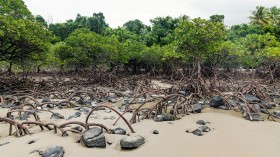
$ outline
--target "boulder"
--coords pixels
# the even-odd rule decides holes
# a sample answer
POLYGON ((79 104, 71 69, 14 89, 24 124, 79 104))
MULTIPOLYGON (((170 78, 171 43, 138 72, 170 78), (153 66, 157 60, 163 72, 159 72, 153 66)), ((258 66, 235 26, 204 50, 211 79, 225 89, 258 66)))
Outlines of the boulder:
POLYGON ((209 103, 210 107, 216 107, 214 108, 224 105, 224 102, 222 97, 218 96, 214 96, 210 101, 209 103))
POLYGON ((51 147, 46 150, 42 153, 42 157, 63 157, 63 156, 65 152, 63 148, 64 147, 58 146, 54 146, 56 147, 51 147))
POLYGON ((122 149, 128 150, 137 148, 141 145, 145 143, 145 141, 144 137, 140 136, 141 135, 138 135, 134 136, 129 136, 123 137, 120 141, 120 145, 122 149))
POLYGON ((90 129, 89 130, 84 132, 81 138, 81 139, 85 145, 85 146, 90 147, 99 147, 104 148, 106 147, 106 143, 105 136, 103 134, 102 130, 98 127, 94 127, 90 129))

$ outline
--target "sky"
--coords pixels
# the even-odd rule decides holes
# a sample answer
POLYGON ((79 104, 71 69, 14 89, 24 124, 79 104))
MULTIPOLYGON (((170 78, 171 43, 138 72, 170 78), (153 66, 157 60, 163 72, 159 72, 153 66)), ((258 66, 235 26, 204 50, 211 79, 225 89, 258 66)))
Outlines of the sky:
POLYGON ((150 25, 149 20, 158 17, 166 17, 164 16, 178 17, 182 15, 186 15, 192 18, 200 17, 208 19, 210 15, 220 14, 225 15, 225 24, 229 26, 236 24, 247 23, 252 10, 255 10, 256 6, 261 6, 270 7, 275 6, 280 7, 280 0, 23 0, 30 11, 35 15, 41 15, 50 23, 55 23, 64 22, 70 19, 74 19, 78 13, 84 16, 90 16, 94 13, 103 12, 106 21, 111 27, 115 28, 122 25, 126 22, 130 20, 138 19, 147 25, 150 25))

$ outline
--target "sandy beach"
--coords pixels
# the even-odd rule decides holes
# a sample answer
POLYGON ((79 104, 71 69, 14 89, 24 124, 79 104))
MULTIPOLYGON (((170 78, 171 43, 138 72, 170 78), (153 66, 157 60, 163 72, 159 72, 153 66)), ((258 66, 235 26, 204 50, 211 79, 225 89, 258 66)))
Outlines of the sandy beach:
MULTIPOLYGON (((76 143, 80 136, 71 132, 68 137, 62 137, 60 133, 54 134, 54 131, 43 130, 42 132, 38 126, 30 129, 34 134, 21 137, 8 136, 8 125, 0 123, 0 144, 10 142, 9 144, 0 147, 1 157, 7 156, 12 157, 23 156, 21 157, 39 156, 37 153, 28 154, 35 149, 44 150, 52 146, 63 146, 65 151, 65 156, 70 157, 85 156, 95 156, 102 157, 106 156, 127 157, 131 156, 135 157, 152 156, 170 157, 173 156, 192 156, 201 157, 205 156, 218 157, 235 157, 239 156, 256 157, 275 157, 279 155, 280 151, 280 139, 278 138, 280 129, 280 123, 268 121, 258 122, 252 122, 239 117, 241 113, 236 113, 233 111, 224 111, 211 109, 207 109, 202 112, 204 113, 188 115, 179 120, 170 123, 166 122, 155 122, 152 120, 144 120, 132 125, 136 132, 135 134, 145 137, 145 143, 137 149, 128 151, 121 150, 119 141, 124 135, 115 135, 104 133, 107 141, 112 142, 112 146, 107 144, 106 148, 86 148, 82 143, 76 143), (196 136, 191 133, 187 133, 186 130, 192 131, 200 126, 195 122, 198 120, 203 120, 211 123, 207 124, 212 130, 206 133, 202 136, 196 136), (152 134, 153 130, 159 130, 159 135, 152 134), (36 141, 32 144, 27 144, 32 140, 36 141)), ((90 118, 90 121, 104 124, 110 128, 121 127, 125 129, 128 133, 132 135, 124 122, 120 121, 113 127, 114 120, 108 119, 104 120, 104 117, 117 116, 113 113, 106 113, 103 109, 94 113, 99 119, 90 118)), ((65 109, 61 110, 54 111, 60 113, 67 117, 74 114, 76 110, 70 109, 65 109)), ((50 113, 44 114, 40 117, 42 121, 47 120, 49 121, 50 113)), ((86 115, 82 114, 81 117, 70 119, 77 121, 85 121, 86 115)), ((66 120, 51 120, 52 122, 60 124, 66 120)), ((1 116, 4 116, 7 110, 1 109, 0 112, 1 116)), ((126 118, 132 115, 127 113, 126 118)))

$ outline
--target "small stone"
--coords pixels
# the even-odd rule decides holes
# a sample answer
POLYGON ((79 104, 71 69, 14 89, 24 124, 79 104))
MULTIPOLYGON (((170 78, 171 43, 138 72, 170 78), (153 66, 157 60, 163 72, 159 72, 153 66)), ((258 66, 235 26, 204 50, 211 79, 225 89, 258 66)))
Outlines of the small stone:
POLYGON ((53 113, 50 118, 51 119, 64 119, 64 116, 63 116, 58 113, 53 113))
POLYGON ((199 120, 195 122, 197 123, 195 124, 204 125, 205 125, 205 122, 203 120, 199 120))
POLYGON ((260 112, 265 114, 269 114, 269 112, 265 109, 260 109, 260 112))
POLYGON ((3 146, 9 144, 11 142, 7 142, 0 144, 0 146, 3 146))
POLYGON ((202 136, 203 135, 201 130, 199 129, 195 129, 197 130, 192 131, 193 134, 198 136, 202 136))
POLYGON ((111 113, 111 110, 105 110, 106 113, 111 113))
POLYGON ((125 135, 126 134, 126 130, 122 129, 123 128, 117 127, 119 128, 111 129, 110 130, 112 134, 116 134, 125 135))
POLYGON ((112 120, 116 119, 116 117, 114 116, 110 116, 111 121, 112 120))
POLYGON ((114 98, 109 98, 108 101, 112 103, 116 103, 116 99, 114 98))
POLYGON ((36 142, 35 140, 32 140, 28 142, 28 144, 32 144, 36 142))
POLYGON ((274 111, 274 113, 275 115, 280 117, 280 111, 274 111))
POLYGON ((209 132, 211 130, 208 126, 204 125, 202 126, 200 126, 199 129, 203 132, 209 132))
POLYGON ((80 112, 87 113, 89 112, 89 110, 85 108, 81 108, 80 111, 80 112))
POLYGON ((226 106, 222 105, 223 106, 218 106, 218 109, 226 110, 230 109, 226 106))
POLYGON ((153 133, 154 134, 159 134, 158 130, 154 130, 153 133))
POLYGON ((81 116, 81 112, 77 112, 73 115, 75 115, 75 117, 80 117, 81 116))
POLYGON ((261 104, 262 105, 261 108, 265 107, 263 108, 267 109, 271 109, 273 107, 266 101, 262 101, 261 104))
POLYGON ((72 129, 77 131, 81 133, 83 130, 84 129, 80 126, 75 126, 77 127, 72 127, 72 129))
POLYGON ((251 121, 264 121, 264 118, 258 113, 251 113, 251 118, 248 113, 245 112, 244 114, 245 118, 251 121))
POLYGON ((47 102, 51 102, 50 101, 49 99, 44 97, 41 102, 43 103, 47 102))
POLYGON ((174 121, 174 117, 170 114, 164 114, 160 115, 157 115, 157 117, 155 117, 154 121, 158 122, 167 121, 174 121))

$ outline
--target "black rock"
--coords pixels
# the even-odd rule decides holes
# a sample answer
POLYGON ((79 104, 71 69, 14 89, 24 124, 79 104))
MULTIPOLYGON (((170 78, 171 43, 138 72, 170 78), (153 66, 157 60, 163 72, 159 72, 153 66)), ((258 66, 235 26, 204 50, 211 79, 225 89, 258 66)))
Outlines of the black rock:
POLYGON ((222 105, 223 106, 219 106, 216 108, 224 110, 228 110, 230 109, 226 106, 222 105))
POLYGON ((126 130, 122 129, 123 128, 117 127, 119 128, 111 129, 110 130, 112 134, 116 134, 125 135, 126 134, 126 130))
POLYGON ((262 107, 258 104, 252 104, 251 108, 252 107, 253 107, 257 110, 260 110, 261 108, 262 107))
POLYGON ((275 115, 280 117, 280 111, 274 111, 274 113, 275 115))
POLYGON ((0 107, 5 108, 11 108, 15 106, 13 103, 6 103, 8 104, 4 104, 0 107))
POLYGON ((260 112, 265 114, 269 114, 269 112, 265 109, 260 109, 260 112))
POLYGON ((233 107, 237 107, 239 104, 239 102, 235 100, 230 99, 229 102, 229 104, 233 107))
POLYGON ((197 130, 192 131, 193 134, 198 136, 202 136, 203 135, 201 130, 199 129, 195 129, 197 130))
POLYGON ((106 147, 106 143, 105 136, 103 134, 102 130, 98 127, 94 127, 90 129, 89 130, 84 132, 81 138, 81 139, 85 145, 85 146, 90 147, 99 147, 104 148, 106 147))
POLYGON ((63 157, 63 156, 65 152, 63 148, 64 147, 58 146, 53 147, 49 148, 42 153, 42 157, 63 157))
POLYGON ((158 122, 167 121, 174 121, 174 117, 170 114, 160 114, 162 115, 157 115, 159 116, 155 117, 154 121, 158 122))
POLYGON ((190 107, 188 111, 191 113, 195 113, 193 112, 200 113, 201 113, 202 107, 203 106, 199 103, 197 103, 193 105, 191 109, 190 107))
POLYGON ((224 102, 222 97, 218 96, 214 96, 210 101, 209 105, 211 106, 209 107, 218 107, 224 105, 224 102))
POLYGON ((80 112, 76 112, 74 115, 76 116, 74 117, 80 117, 81 115, 81 113, 80 112))
POLYGON ((83 129, 81 126, 75 126, 77 127, 72 127, 72 129, 77 131, 81 133, 82 133, 83 129))
POLYGON ((53 113, 50 118, 51 119, 64 119, 64 116, 60 115, 62 114, 57 113, 53 113))
POLYGON ((178 93, 182 95, 186 95, 186 92, 184 91, 178 91, 178 93))
POLYGON ((197 122, 196 120, 196 124, 203 125, 207 124, 202 120, 198 120, 197 122))
POLYGON ((32 140, 28 142, 28 144, 32 144, 36 142, 35 140, 32 140))
POLYGON ((153 133, 154 134, 159 134, 158 130, 154 130, 153 133))
POLYGON ((89 110, 85 108, 80 108, 80 110, 79 108, 80 112, 87 113, 89 112, 89 110))
POLYGON ((91 99, 85 99, 87 100, 83 100, 82 103, 82 104, 87 105, 91 105, 92 101, 91 99))
POLYGON ((41 102, 43 103, 47 102, 51 102, 50 101, 49 99, 44 97, 41 102))
POLYGON ((25 114, 21 114, 19 117, 19 120, 27 120, 28 116, 28 114, 24 113, 25 114))
POLYGON ((144 137, 143 137, 139 135, 135 136, 127 136, 123 137, 120 141, 120 145, 122 149, 128 150, 137 148, 141 145, 145 143, 145 141, 144 137))
POLYGON ((7 142, 0 144, 0 146, 3 146, 9 144, 11 142, 7 142))
POLYGON ((16 119, 15 118, 14 115, 10 115, 6 118, 8 118, 12 120, 16 119))
POLYGON ((247 102, 250 103, 256 103, 260 102, 260 99, 253 95, 249 94, 244 94, 245 97, 247 102))
POLYGON ((204 125, 202 126, 200 126, 199 129, 203 132, 209 132, 211 130, 208 126, 204 125))
POLYGON ((264 118, 258 113, 251 113, 251 119, 249 115, 249 114, 245 112, 244 115, 245 118, 251 121, 264 121, 264 118))
POLYGON ((261 108, 271 109, 272 107, 268 102, 264 101, 262 101, 261 104, 261 108))

